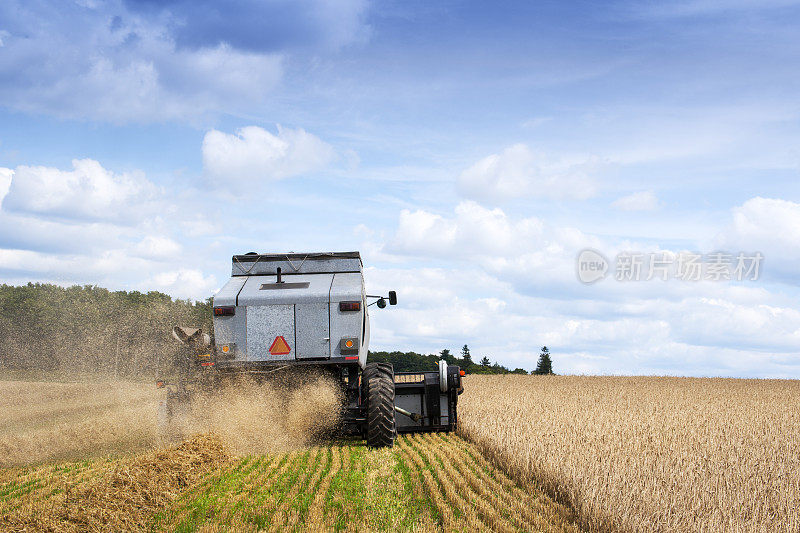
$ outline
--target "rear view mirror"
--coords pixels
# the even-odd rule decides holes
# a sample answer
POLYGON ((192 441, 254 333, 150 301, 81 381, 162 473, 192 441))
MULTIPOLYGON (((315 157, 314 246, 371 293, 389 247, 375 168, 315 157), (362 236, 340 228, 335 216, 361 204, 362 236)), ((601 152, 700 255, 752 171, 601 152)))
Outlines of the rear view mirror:
POLYGON ((397 303, 397 298, 396 291, 389 291, 389 301, 390 305, 396 305, 397 303))

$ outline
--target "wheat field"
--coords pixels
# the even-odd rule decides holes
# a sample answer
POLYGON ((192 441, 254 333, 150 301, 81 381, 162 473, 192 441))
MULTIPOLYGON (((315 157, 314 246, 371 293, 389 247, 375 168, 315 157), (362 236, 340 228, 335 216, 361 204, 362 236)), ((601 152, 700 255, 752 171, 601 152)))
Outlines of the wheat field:
POLYGON ((519 481, 534 483, 578 512, 582 525, 592 530, 671 531, 800 531, 800 381, 643 377, 513 376, 469 376, 459 404, 459 433, 519 481))

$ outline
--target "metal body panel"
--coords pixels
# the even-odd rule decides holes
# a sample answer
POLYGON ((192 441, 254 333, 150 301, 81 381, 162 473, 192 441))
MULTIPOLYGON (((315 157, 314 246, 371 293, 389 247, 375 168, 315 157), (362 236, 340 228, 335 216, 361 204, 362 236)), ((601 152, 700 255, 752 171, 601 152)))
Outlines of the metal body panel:
POLYGON ((236 299, 240 291, 248 278, 232 278, 213 296, 213 306, 233 306, 237 305, 236 299))
POLYGON ((301 275, 291 276, 291 286, 287 280, 288 289, 274 288, 277 276, 255 276, 243 277, 246 281, 238 296, 238 306, 257 306, 279 304, 300 304, 305 303, 328 302, 331 289, 331 284, 334 274, 301 275), (298 283, 308 283, 308 287, 293 288, 298 283), (269 285, 269 289, 261 289, 262 285, 269 285))
POLYGON ((295 359, 296 350, 294 310, 294 305, 282 304, 274 305, 252 306, 246 307, 246 318, 247 322, 246 333, 246 345, 247 361, 279 361, 295 359), (269 350, 278 336, 283 336, 290 349, 289 354, 272 355, 269 350))
POLYGON ((330 358, 331 352, 329 306, 326 300, 322 302, 295 304, 295 316, 296 354, 298 359, 321 358, 330 358))

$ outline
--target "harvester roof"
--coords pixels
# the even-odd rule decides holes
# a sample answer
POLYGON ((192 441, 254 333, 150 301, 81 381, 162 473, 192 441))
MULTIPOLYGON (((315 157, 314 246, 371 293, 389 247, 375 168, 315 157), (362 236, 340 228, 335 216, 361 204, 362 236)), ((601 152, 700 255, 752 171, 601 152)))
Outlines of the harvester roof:
POLYGON ((265 275, 275 274, 279 267, 284 274, 304 274, 358 272, 362 272, 362 264, 360 252, 332 252, 265 254, 252 253, 232 256, 232 276, 265 275))

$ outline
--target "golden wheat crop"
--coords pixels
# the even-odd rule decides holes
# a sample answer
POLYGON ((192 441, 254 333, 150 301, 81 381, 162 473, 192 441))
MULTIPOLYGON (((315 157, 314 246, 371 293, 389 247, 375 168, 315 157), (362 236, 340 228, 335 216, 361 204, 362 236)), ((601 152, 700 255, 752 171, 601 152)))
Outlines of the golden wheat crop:
POLYGON ((583 525, 595 530, 671 531, 800 531, 800 381, 638 377, 502 376, 472 376, 465 380, 466 391, 459 400, 459 432, 522 483, 534 483, 578 511, 583 525))

